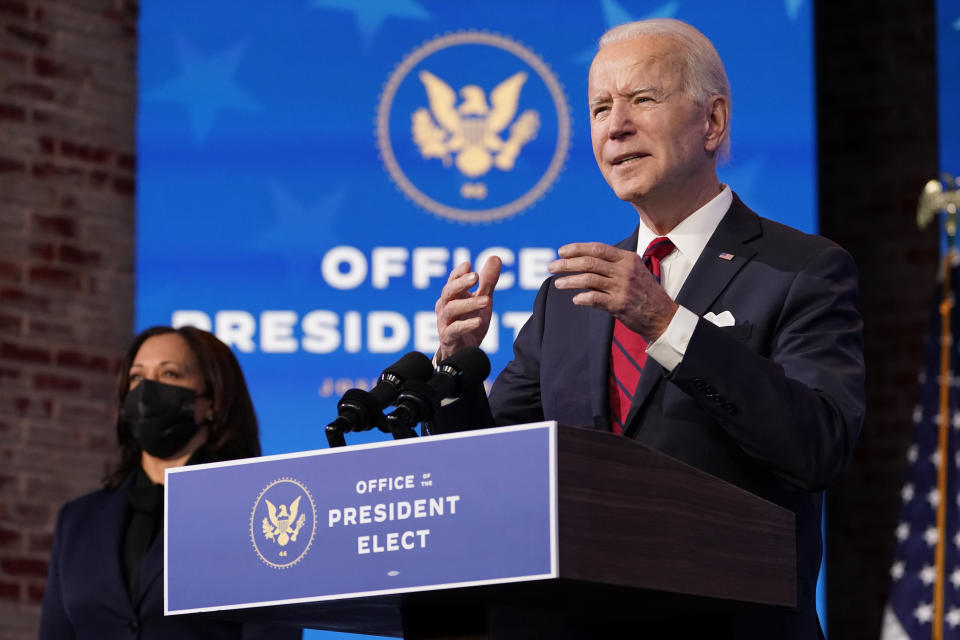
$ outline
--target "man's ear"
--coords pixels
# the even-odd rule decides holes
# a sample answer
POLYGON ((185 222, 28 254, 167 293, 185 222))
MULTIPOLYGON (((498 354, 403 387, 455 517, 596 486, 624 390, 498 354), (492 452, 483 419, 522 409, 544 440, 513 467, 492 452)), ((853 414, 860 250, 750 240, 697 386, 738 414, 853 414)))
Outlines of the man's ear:
POLYGON ((729 124, 729 104, 723 95, 717 94, 712 96, 707 100, 704 124, 704 147, 707 152, 716 152, 720 147, 727 131, 729 124))

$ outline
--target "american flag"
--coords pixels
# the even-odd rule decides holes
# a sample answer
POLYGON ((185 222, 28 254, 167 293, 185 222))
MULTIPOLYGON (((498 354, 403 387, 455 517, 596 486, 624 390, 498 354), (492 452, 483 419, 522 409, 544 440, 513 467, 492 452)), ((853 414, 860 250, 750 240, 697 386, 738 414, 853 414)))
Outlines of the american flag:
MULTIPOLYGON (((936 637, 960 640, 960 496, 957 483, 960 470, 960 380, 954 372, 960 371, 956 348, 950 348, 948 405, 949 426, 948 433, 946 512, 945 528, 941 533, 937 525, 937 507, 942 497, 938 490, 938 472, 940 464, 938 437, 940 416, 941 318, 938 307, 942 296, 939 286, 929 321, 925 358, 919 378, 920 387, 919 400, 913 412, 914 440, 907 453, 908 466, 901 494, 902 504, 896 532, 896 550, 890 571, 891 585, 888 603, 884 613, 882 640, 929 640, 936 637), (936 547, 940 539, 944 541, 942 636, 934 636, 934 589, 936 581, 936 547)), ((950 325, 951 335, 960 337, 960 311, 954 307, 951 312, 950 325)), ((960 301, 958 281, 959 274, 955 262, 951 279, 954 299, 960 301)))

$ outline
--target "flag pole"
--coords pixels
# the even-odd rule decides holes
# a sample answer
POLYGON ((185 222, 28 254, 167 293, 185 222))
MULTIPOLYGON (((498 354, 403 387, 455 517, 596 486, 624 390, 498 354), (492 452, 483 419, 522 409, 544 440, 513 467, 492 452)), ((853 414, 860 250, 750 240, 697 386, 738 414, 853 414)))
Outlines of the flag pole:
MULTIPOLYGON (((957 203, 936 203, 947 205, 941 209, 944 213, 943 222, 946 239, 946 249, 943 261, 942 294, 939 310, 941 321, 940 347, 939 408, 938 435, 938 476, 937 481, 938 495, 936 519, 938 533, 935 554, 935 575, 933 601, 932 640, 943 640, 945 566, 946 536, 946 507, 947 503, 949 434, 950 414, 949 394, 952 375, 950 369, 952 343, 951 320, 954 303, 951 286, 952 267, 956 253, 957 203)), ((924 201, 942 193, 942 184, 932 179, 925 187, 918 213, 918 220, 923 226, 922 213, 929 215, 929 203, 925 212, 924 201)))
POLYGON ((938 455, 939 459, 938 471, 937 536, 935 563, 936 569, 934 589, 934 604, 932 634, 932 640, 943 640, 946 521, 949 423, 950 419, 949 394, 951 376, 950 368, 951 332, 951 320, 953 301, 950 288, 951 266, 954 249, 955 235, 948 236, 948 247, 943 264, 943 279, 942 298, 939 308, 941 319, 940 354, 939 411, 938 455))

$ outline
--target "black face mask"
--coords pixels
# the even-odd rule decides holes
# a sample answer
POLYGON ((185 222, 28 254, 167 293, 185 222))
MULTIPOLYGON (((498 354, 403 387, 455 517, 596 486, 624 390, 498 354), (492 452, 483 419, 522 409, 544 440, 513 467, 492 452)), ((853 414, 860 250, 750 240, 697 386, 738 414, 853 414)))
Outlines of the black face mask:
POLYGON ((144 379, 126 394, 120 418, 129 425, 132 433, 144 451, 157 458, 168 458, 183 448, 197 432, 199 428, 194 419, 194 407, 197 394, 191 389, 144 379))

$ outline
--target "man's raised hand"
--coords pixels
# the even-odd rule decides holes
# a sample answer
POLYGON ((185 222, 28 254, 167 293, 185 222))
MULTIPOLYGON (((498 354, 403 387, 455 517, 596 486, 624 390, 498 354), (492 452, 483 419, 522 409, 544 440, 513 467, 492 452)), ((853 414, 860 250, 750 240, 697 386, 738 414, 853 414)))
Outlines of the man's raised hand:
POLYGON ((486 260, 479 273, 473 272, 469 261, 458 264, 451 273, 435 306, 440 344, 438 358, 442 361, 467 346, 479 346, 485 336, 490 324, 492 312, 492 298, 494 289, 499 279, 502 263, 498 256, 492 256, 486 260), (474 285, 479 285, 474 292, 469 291, 474 285))

